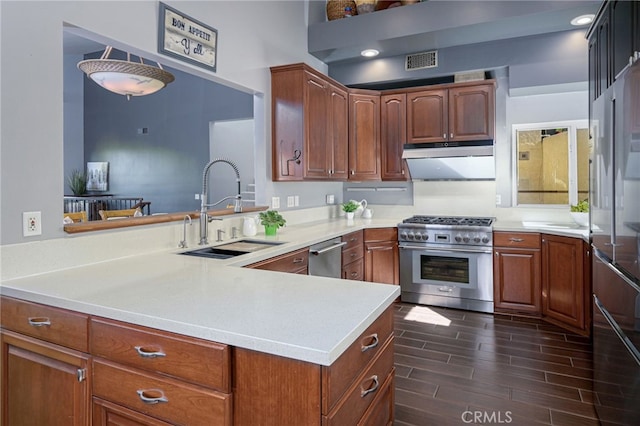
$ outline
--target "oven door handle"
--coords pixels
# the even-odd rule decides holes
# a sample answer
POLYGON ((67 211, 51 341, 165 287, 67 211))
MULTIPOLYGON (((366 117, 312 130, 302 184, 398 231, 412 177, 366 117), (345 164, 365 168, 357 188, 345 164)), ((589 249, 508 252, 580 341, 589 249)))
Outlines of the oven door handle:
POLYGON ((489 249, 484 250, 480 249, 469 249, 447 248, 439 248, 427 247, 421 246, 423 247, 404 245, 400 244, 399 247, 401 249, 415 250, 426 251, 451 252, 470 253, 478 253, 491 254, 493 250, 489 249))

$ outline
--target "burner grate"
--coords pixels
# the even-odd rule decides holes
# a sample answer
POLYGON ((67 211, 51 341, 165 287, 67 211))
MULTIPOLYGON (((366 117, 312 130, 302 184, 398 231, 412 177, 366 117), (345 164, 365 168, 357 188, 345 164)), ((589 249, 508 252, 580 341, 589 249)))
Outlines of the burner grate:
POLYGON ((409 223, 431 225, 440 225, 463 226, 483 226, 487 227, 492 225, 493 218, 462 217, 450 217, 428 216, 414 216, 404 220, 403 223, 409 223))

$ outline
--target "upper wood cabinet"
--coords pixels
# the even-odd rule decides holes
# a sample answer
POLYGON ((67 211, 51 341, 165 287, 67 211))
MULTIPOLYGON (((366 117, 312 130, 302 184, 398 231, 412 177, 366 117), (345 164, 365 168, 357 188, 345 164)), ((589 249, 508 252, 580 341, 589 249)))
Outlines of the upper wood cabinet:
POLYGON ((382 180, 408 180, 409 174, 406 163, 402 158, 403 146, 407 140, 406 101, 406 93, 399 93, 395 94, 381 95, 380 111, 381 143, 381 176, 382 180))
POLYGON ((271 68, 272 88, 272 176, 274 181, 303 180, 303 179, 342 180, 347 178, 348 140, 348 95, 345 88, 304 64, 296 64, 271 68))
POLYGON ((349 94, 349 166, 349 179, 358 181, 367 180, 381 180, 380 163, 380 95, 376 92, 369 92, 359 91, 349 94))
POLYGON ((425 143, 493 139, 495 124, 495 83, 475 83, 454 84, 444 88, 415 91, 407 93, 407 143, 425 143))

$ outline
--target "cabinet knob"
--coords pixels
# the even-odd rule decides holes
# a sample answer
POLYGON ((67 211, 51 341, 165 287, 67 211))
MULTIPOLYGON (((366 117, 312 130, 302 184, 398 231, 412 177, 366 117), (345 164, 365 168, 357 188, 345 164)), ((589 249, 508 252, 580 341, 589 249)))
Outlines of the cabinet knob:
POLYGON ((445 132, 443 135, 443 139, 447 139, 447 136, 445 132))
POLYGON ((452 133, 450 133, 450 138, 453 139, 454 138, 454 134, 452 133))
POLYGON ((353 170, 350 171, 351 175, 355 175, 355 171, 353 170))

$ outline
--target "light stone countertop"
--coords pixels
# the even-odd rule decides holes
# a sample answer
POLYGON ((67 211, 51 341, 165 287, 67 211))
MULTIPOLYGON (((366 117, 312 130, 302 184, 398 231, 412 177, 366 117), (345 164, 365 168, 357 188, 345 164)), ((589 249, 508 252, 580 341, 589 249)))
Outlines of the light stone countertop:
POLYGON ((367 227, 397 226, 397 221, 380 219, 348 221, 343 218, 315 223, 281 228, 275 238, 284 244, 227 260, 217 260, 177 254, 180 250, 146 254, 1 282, 0 293, 4 295, 122 321, 323 365, 331 365, 355 340, 400 294, 399 286, 317 277, 243 268, 239 267, 367 227))
MULTIPOLYGON (((395 227, 402 220, 396 218, 347 221, 343 217, 281 228, 276 237, 266 237, 262 234, 249 238, 283 242, 283 244, 226 260, 221 260, 179 255, 184 249, 174 249, 4 281, 0 287, 0 294, 104 317, 323 365, 331 365, 344 351, 400 294, 399 286, 307 276, 242 268, 246 265, 292 251, 364 228, 395 227)), ((566 224, 527 223, 496 220, 493 227, 495 231, 537 232, 584 238, 588 241, 588 229, 566 224)))
POLYGON ((589 228, 580 226, 572 222, 554 222, 532 221, 506 221, 496 220, 493 224, 493 231, 520 232, 530 232, 543 233, 555 235, 582 238, 584 241, 589 242, 589 228))

